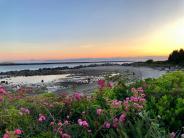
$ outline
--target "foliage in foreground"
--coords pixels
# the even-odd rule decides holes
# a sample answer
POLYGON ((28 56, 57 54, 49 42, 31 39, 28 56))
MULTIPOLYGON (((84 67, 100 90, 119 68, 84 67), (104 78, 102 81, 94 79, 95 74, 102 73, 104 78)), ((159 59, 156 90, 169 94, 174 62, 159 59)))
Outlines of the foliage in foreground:
POLYGON ((176 131, 180 129, 184 126, 184 76, 184 72, 180 71, 176 71, 178 72, 173 72, 163 76, 158 79, 148 79, 145 81, 140 82, 139 84, 137 82, 137 85, 141 85, 143 86, 146 92, 147 97, 146 98, 147 100, 146 109, 152 117, 157 117, 159 120, 160 125, 165 127, 172 131, 176 131))
POLYGON ((77 137, 109 137, 140 138, 144 137, 149 138, 167 138, 181 137, 183 132, 182 128, 184 124, 182 120, 184 120, 184 72, 175 72, 166 75, 158 79, 150 79, 138 82, 129 86, 127 86, 120 81, 113 85, 102 80, 99 81, 99 90, 90 96, 87 96, 77 92, 72 95, 63 94, 58 96, 53 94, 44 94, 30 97, 22 93, 13 93, 7 92, 2 86, 0 89, 0 137, 9 138, 23 137, 40 138, 46 138, 60 137, 64 138, 77 137), (170 134, 173 130, 174 132, 170 134))

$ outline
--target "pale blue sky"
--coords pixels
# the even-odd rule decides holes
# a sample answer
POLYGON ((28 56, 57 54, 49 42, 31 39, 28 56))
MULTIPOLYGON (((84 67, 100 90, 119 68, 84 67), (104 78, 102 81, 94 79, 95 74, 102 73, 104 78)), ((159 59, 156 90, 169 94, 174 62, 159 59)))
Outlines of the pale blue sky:
MULTIPOLYGON (((0 49, 5 51, 18 48, 20 50, 29 49, 29 45, 22 46, 18 46, 17 43, 30 44, 36 43, 38 49, 49 48, 41 43, 57 43, 70 44, 70 47, 78 47, 80 43, 96 43, 111 42, 136 39, 136 38, 146 34, 168 23, 183 17, 184 13, 184 2, 181 0, 0 0, 0 49)), ((52 49, 58 50, 58 46, 53 45, 52 49)), ((62 45, 59 49, 65 48, 67 46, 62 45)))

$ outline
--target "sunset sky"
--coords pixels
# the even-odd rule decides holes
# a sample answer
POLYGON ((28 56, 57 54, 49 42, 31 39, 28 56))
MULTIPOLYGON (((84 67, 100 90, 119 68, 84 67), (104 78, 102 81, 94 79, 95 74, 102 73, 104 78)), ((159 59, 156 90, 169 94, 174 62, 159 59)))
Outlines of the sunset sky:
POLYGON ((184 48, 184 0, 0 0, 0 61, 42 59, 40 60, 53 59, 78 58, 118 57, 152 56, 166 56, 174 49, 184 48))

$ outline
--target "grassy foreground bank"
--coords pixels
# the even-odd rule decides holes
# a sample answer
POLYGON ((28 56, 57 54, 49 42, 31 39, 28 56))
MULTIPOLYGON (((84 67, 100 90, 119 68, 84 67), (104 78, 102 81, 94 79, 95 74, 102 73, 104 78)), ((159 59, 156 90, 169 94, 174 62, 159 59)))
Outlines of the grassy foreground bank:
POLYGON ((77 92, 72 95, 63 94, 59 95, 49 94, 45 94, 29 97, 22 91, 15 93, 8 92, 2 87, 0 87, 0 137, 7 138, 25 137, 36 138, 56 138, 60 137, 64 138, 77 137, 111 137, 140 138, 144 137, 149 138, 167 138, 184 137, 184 120, 184 72, 178 70, 177 72, 169 73, 157 79, 148 79, 144 81, 139 81, 133 84, 126 85, 120 80, 115 83, 109 82, 102 80, 98 81, 99 89, 94 92, 91 96, 87 96, 78 92, 77 92))

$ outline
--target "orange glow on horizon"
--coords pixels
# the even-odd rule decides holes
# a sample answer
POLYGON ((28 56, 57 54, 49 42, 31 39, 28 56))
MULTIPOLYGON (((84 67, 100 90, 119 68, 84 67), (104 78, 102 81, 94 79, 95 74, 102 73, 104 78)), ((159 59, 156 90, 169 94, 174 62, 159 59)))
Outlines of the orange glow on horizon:
POLYGON ((10 51, 7 53, 2 53, 0 56, 1 60, 3 58, 6 60, 12 60, 10 59, 19 60, 23 60, 21 59, 28 60, 41 60, 56 59, 54 60, 60 59, 64 59, 83 58, 103 58, 120 57, 124 57, 151 56, 168 56, 168 55, 172 50, 173 49, 163 51, 161 49, 159 53, 156 48, 154 51, 152 48, 146 47, 138 47, 140 46, 134 47, 128 47, 126 48, 122 46, 126 45, 128 45, 124 43, 120 44, 115 43, 114 45, 116 45, 116 48, 112 48, 114 47, 110 44, 106 46, 103 46, 107 44, 99 45, 97 46, 98 48, 99 47, 96 51, 96 46, 95 46, 90 48, 83 48, 79 50, 78 48, 63 48, 63 50, 45 50, 44 52, 38 51, 32 50, 34 51, 21 51, 23 52, 10 51), (8 57, 6 56, 9 55, 8 57), (6 59, 4 58, 7 57, 6 59))
POLYGON ((86 58, 103 58, 120 57, 155 56, 168 56, 173 50, 183 48, 184 46, 184 17, 182 19, 159 28, 157 30, 145 35, 138 38, 123 40, 117 40, 102 42, 84 42, 62 43, 61 42, 55 43, 0 43, 0 45, 6 46, 2 48, 0 52, 0 59, 7 60, 44 60, 51 59, 86 58), (14 44, 14 49, 8 48, 6 50, 6 47, 10 47, 14 44))

